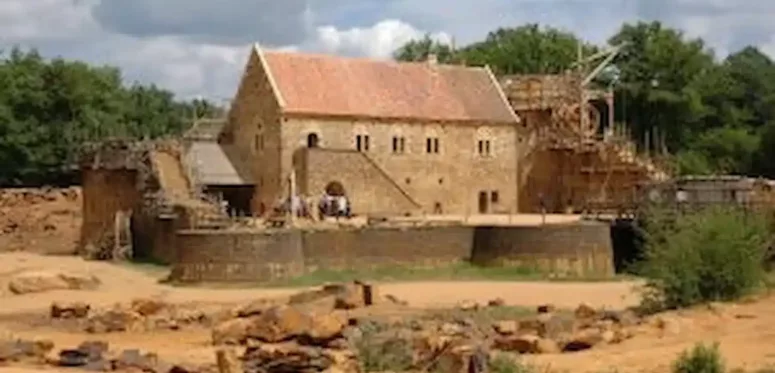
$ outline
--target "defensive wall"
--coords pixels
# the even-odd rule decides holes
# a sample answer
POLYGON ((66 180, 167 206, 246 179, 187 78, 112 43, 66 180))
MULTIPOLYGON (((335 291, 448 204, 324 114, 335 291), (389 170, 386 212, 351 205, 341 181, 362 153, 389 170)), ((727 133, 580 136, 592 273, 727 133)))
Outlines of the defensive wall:
POLYGON ((336 270, 358 269, 394 266, 429 267, 449 265, 465 261, 482 266, 521 266, 568 275, 583 276, 606 276, 615 274, 609 224, 594 222, 535 226, 476 226, 454 225, 402 227, 377 227, 311 231, 290 229, 270 231, 181 230, 176 233, 171 280, 183 282, 264 282, 292 278, 321 269, 336 270))

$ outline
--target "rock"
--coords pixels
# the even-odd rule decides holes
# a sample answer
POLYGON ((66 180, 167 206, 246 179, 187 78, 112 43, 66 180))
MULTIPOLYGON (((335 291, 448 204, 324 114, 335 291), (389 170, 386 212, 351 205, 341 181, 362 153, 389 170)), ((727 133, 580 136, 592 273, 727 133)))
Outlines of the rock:
POLYGON ((163 302, 158 300, 150 299, 133 299, 130 307, 133 311, 142 316, 149 316, 158 314, 158 313, 163 310, 168 306, 163 302))
POLYGON ((63 303, 59 302, 55 302, 51 304, 50 310, 50 314, 51 318, 58 319, 84 318, 88 317, 89 312, 91 308, 90 305, 83 302, 63 303))
POLYGON ((312 318, 307 314, 302 312, 296 308, 291 306, 277 306, 268 310, 256 318, 248 330, 248 337, 256 339, 263 342, 275 343, 285 341, 303 335, 306 331, 310 329, 312 318))
POLYGON ((545 304, 547 305, 541 305, 537 307, 537 313, 542 314, 555 312, 556 308, 554 305, 550 304, 545 304))
POLYGON ((220 349, 216 351, 216 357, 218 368, 219 373, 243 373, 242 362, 237 358, 236 354, 233 350, 229 349, 220 349))
POLYGON ((249 330, 255 321, 255 318, 237 318, 235 319, 227 320, 215 326, 212 331, 212 343, 215 345, 240 344, 244 342, 248 336, 249 330))
POLYGON ((535 334, 543 338, 548 338, 557 340, 569 335, 573 334, 575 327, 575 320, 571 316, 560 314, 542 313, 533 318, 522 320, 519 323, 519 333, 524 334, 535 334))
POLYGON ((313 344, 325 344, 334 339, 341 337, 345 326, 345 321, 341 318, 333 314, 325 314, 321 315, 316 315, 312 317, 310 328, 306 331, 304 336, 313 344))
POLYGON ((60 351, 58 361, 58 365, 66 367, 81 367, 87 365, 89 362, 89 358, 88 354, 81 351, 77 349, 65 349, 60 351))
POLYGON ((488 307, 502 307, 506 306, 506 303, 504 299, 500 298, 496 298, 489 301, 488 302, 488 307))
POLYGON ((69 273, 50 271, 30 271, 28 272, 23 272, 12 277, 8 284, 8 288, 12 293, 17 295, 50 291, 57 290, 91 290, 95 289, 100 285, 100 281, 96 277, 83 274, 69 273))
POLYGON ((494 324, 493 328, 498 334, 505 335, 511 335, 515 334, 519 331, 520 327, 518 322, 513 320, 506 320, 502 321, 499 321, 494 324))
POLYGON ((326 356, 323 349, 307 346, 303 346, 293 343, 284 343, 278 344, 262 343, 260 345, 248 348, 243 357, 245 372, 264 372, 268 373, 277 372, 320 372, 330 368, 334 365, 331 356, 326 356))
POLYGON ((601 317, 602 320, 609 320, 621 325, 625 327, 631 327, 640 324, 641 320, 634 312, 630 310, 618 311, 611 311, 607 310, 602 312, 601 317))
POLYGON ((584 320, 593 319, 597 317, 598 313, 594 308, 587 304, 583 303, 582 302, 574 312, 576 318, 584 320))
POLYGON ((171 367, 159 360, 158 355, 151 353, 141 353, 138 349, 123 350, 120 355, 114 360, 114 368, 117 370, 128 370, 137 369, 144 372, 157 373, 167 373, 171 367))
POLYGON ((563 348, 563 352, 573 352, 587 350, 603 342, 604 342, 603 333, 597 329, 585 329, 576 334, 563 348))
POLYGON ((88 360, 93 361, 101 360, 104 354, 108 352, 109 348, 109 343, 102 341, 85 341, 78 346, 77 350, 85 354, 88 358, 88 360))
POLYGON ((272 305, 265 299, 259 299, 241 307, 236 311, 237 316, 244 318, 254 316, 258 316, 272 305))
POLYGON ((474 301, 468 300, 459 303, 457 308, 463 311, 474 311, 479 309, 480 307, 478 303, 474 301))
POLYGON ((142 317, 132 310, 122 309, 117 307, 92 316, 87 321, 86 331, 90 333, 107 333, 116 332, 137 331, 142 330, 144 321, 142 317))
POLYGON ((493 346, 499 350, 524 354, 537 352, 537 347, 538 343, 541 339, 538 335, 523 334, 525 335, 503 336, 495 338, 493 346))
POLYGON ((0 362, 8 362, 29 361, 41 363, 45 361, 46 355, 52 350, 54 346, 53 342, 46 340, 17 340, 13 341, 0 341, 0 362))
POLYGON ((438 372, 461 373, 478 373, 486 371, 488 356, 486 349, 474 344, 462 344, 443 350, 429 370, 430 371, 438 372))
POLYGON ((556 354, 561 352, 562 350, 559 345, 557 341, 550 339, 544 338, 540 338, 535 344, 535 352, 541 354, 556 354))

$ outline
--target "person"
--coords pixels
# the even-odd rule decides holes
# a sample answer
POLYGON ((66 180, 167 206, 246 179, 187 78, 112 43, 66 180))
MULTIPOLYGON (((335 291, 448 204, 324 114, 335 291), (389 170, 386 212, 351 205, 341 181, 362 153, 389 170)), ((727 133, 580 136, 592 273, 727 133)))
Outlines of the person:
POLYGON ((338 212, 337 216, 340 217, 347 217, 349 209, 348 204, 347 198, 344 196, 338 196, 337 201, 337 206, 338 212))

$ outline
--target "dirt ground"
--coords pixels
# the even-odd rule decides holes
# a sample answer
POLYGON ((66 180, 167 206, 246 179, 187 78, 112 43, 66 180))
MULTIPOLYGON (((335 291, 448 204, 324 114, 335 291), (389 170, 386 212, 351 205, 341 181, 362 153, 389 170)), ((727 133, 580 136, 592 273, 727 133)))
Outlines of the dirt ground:
MULTIPOLYGON (((0 333, 25 338, 45 338, 54 341, 59 348, 72 347, 95 336, 33 321, 44 319, 51 301, 86 301, 97 307, 128 301, 136 297, 157 297, 171 303, 195 303, 204 305, 228 307, 261 298, 285 297, 299 289, 220 289, 171 287, 156 282, 163 274, 159 271, 102 262, 86 262, 74 257, 49 257, 23 253, 0 254, 0 305, 0 333), (19 271, 55 269, 94 274, 104 282, 100 289, 91 291, 55 291, 37 294, 13 295, 7 291, 7 280, 19 271)), ((666 367, 680 352, 698 342, 718 342, 730 366, 754 368, 775 364, 775 297, 764 297, 755 301, 732 305, 722 305, 662 316, 670 326, 658 332, 653 327, 620 344, 605 346, 585 352, 557 355, 538 355, 525 357, 528 362, 552 371, 565 371, 597 373, 610 371, 627 372, 664 372, 666 367)), ((380 284, 380 294, 391 294, 407 302, 414 308, 435 308, 451 307, 468 300, 483 302, 500 297, 510 305, 532 306, 549 303, 561 308, 572 308, 583 302, 598 307, 617 309, 637 303, 638 298, 632 289, 638 285, 630 282, 553 283, 521 282, 421 282, 380 284)), ((214 360, 209 330, 195 328, 169 332, 105 334, 95 337, 109 342, 114 349, 135 348, 156 352, 162 357, 174 362, 206 363, 214 360)), ((16 368, 0 368, 1 373, 32 371, 16 368)))
POLYGON ((17 251, 32 252, 46 254, 70 254, 74 252, 79 238, 81 223, 81 190, 77 187, 65 189, 0 189, 0 252, 17 251))

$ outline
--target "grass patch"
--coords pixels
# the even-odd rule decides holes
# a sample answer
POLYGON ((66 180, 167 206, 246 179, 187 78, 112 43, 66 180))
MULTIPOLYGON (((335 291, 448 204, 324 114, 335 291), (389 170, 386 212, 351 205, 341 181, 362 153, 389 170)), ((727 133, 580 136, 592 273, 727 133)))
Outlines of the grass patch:
POLYGON ((405 266, 384 266, 366 269, 336 270, 320 270, 295 278, 273 282, 263 285, 277 287, 300 287, 313 286, 333 282, 345 282, 355 280, 390 282, 428 281, 432 280, 447 281, 472 281, 477 280, 500 281, 609 281, 618 279, 623 280, 627 277, 611 277, 607 276, 593 277, 585 277, 573 276, 557 277, 533 268, 523 267, 482 267, 473 265, 469 263, 460 263, 451 265, 428 268, 405 266))
POLYGON ((723 373, 726 371, 724 361, 721 355, 717 344, 707 346, 703 344, 697 344, 690 351, 685 351, 673 362, 672 373, 723 373))

